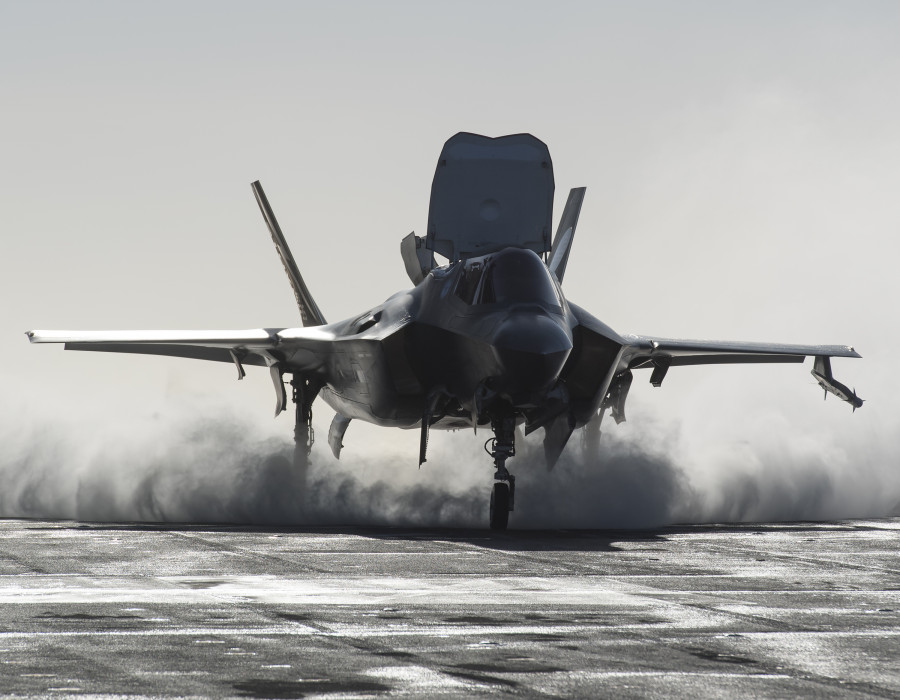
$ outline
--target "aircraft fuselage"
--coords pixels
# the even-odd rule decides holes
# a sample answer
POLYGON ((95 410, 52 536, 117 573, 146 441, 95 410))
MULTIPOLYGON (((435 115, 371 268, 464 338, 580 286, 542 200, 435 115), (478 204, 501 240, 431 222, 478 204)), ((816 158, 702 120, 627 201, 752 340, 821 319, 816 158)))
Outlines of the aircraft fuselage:
POLYGON ((521 416, 543 405, 548 395, 555 390, 573 352, 578 321, 543 261, 531 250, 508 248, 493 254, 465 260, 432 271, 419 286, 396 295, 362 315, 329 328, 337 337, 328 375, 336 379, 323 388, 321 396, 337 413, 387 426, 410 428, 419 427, 428 393, 439 391, 446 400, 435 427, 458 428, 489 420, 476 407, 476 394, 502 401, 521 416))

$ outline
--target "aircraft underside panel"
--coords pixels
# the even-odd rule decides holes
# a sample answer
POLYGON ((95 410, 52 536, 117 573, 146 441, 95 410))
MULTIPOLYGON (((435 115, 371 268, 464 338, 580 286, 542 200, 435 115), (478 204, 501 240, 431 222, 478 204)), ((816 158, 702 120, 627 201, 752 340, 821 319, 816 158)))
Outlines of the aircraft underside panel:
POLYGON ((416 374, 420 377, 424 386, 440 389, 444 392, 463 401, 471 401, 477 387, 482 380, 495 372, 495 356, 491 347, 484 343, 480 343, 462 334, 426 324, 416 324, 410 328, 412 341, 420 351, 412 360, 416 374))
POLYGON ((583 326, 579 325, 573 329, 573 351, 562 373, 569 394, 572 410, 579 425, 590 420, 595 413, 603 396, 618 362, 622 345, 583 326))
POLYGON ((404 336, 408 329, 403 329, 382 340, 372 339, 344 340, 335 342, 326 359, 322 375, 327 383, 321 394, 322 398, 339 413, 349 418, 355 418, 385 426, 412 427, 421 418, 424 392, 409 365, 407 342, 404 336))

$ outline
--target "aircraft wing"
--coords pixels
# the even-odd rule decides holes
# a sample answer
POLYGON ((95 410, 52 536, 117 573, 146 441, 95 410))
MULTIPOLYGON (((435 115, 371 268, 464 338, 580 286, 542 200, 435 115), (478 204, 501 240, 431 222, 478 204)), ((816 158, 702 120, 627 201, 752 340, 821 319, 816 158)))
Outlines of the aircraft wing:
POLYGON ((26 332, 31 343, 63 343, 66 350, 75 350, 145 354, 180 357, 234 363, 240 380, 244 378, 244 364, 268 367, 276 390, 276 416, 287 407, 287 398, 282 377, 284 372, 304 371, 312 373, 325 373, 324 365, 335 339, 335 334, 318 327, 294 329, 256 329, 237 331, 158 331, 154 330, 132 331, 81 331, 35 330, 26 332))
POLYGON ((26 332, 31 343, 63 343, 66 350, 131 353, 169 356, 235 363, 238 369, 239 378, 243 377, 242 364, 261 366, 281 366, 285 369, 317 370, 321 367, 322 359, 329 349, 334 338, 333 334, 317 328, 301 329, 256 329, 233 331, 190 330, 184 331, 149 330, 127 331, 80 331, 36 330, 26 332))
POLYGON ((635 335, 622 335, 625 345, 625 354, 632 368, 646 365, 657 360, 667 360, 670 366, 708 364, 800 362, 807 356, 845 357, 857 358, 861 357, 852 347, 841 345, 807 345, 749 342, 670 339, 635 335))
POLYGON ((861 358, 860 354, 852 347, 843 345, 807 345, 730 341, 687 340, 631 335, 622 335, 623 345, 620 366, 624 366, 629 377, 631 369, 652 368, 651 385, 660 386, 669 368, 675 366, 748 363, 802 363, 807 356, 815 357, 813 375, 824 390, 851 404, 855 410, 864 402, 855 393, 832 377, 830 358, 835 357, 861 358))

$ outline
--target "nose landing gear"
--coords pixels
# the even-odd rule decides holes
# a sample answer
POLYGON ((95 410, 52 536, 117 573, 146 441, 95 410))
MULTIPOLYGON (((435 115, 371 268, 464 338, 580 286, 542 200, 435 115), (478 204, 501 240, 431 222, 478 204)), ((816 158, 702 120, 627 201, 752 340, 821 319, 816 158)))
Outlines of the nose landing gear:
POLYGON ((515 455, 515 416, 510 416, 492 419, 492 427, 495 437, 488 441, 485 447, 493 459, 496 471, 494 477, 495 481, 490 499, 490 530, 505 530, 508 523, 509 512, 514 510, 515 478, 507 469, 505 464, 507 459, 515 455))

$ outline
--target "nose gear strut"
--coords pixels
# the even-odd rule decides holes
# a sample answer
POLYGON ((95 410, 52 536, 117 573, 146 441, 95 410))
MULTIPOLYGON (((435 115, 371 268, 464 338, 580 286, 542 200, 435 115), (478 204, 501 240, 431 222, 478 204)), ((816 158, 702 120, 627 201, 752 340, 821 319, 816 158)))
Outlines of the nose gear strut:
POLYGON ((506 459, 515 456, 515 415, 505 415, 500 417, 494 417, 491 424, 495 437, 485 442, 485 449, 493 458, 496 471, 494 475, 495 482, 493 487, 490 504, 490 528, 494 530, 505 530, 508 523, 509 512, 514 510, 515 478, 506 468, 506 459))

